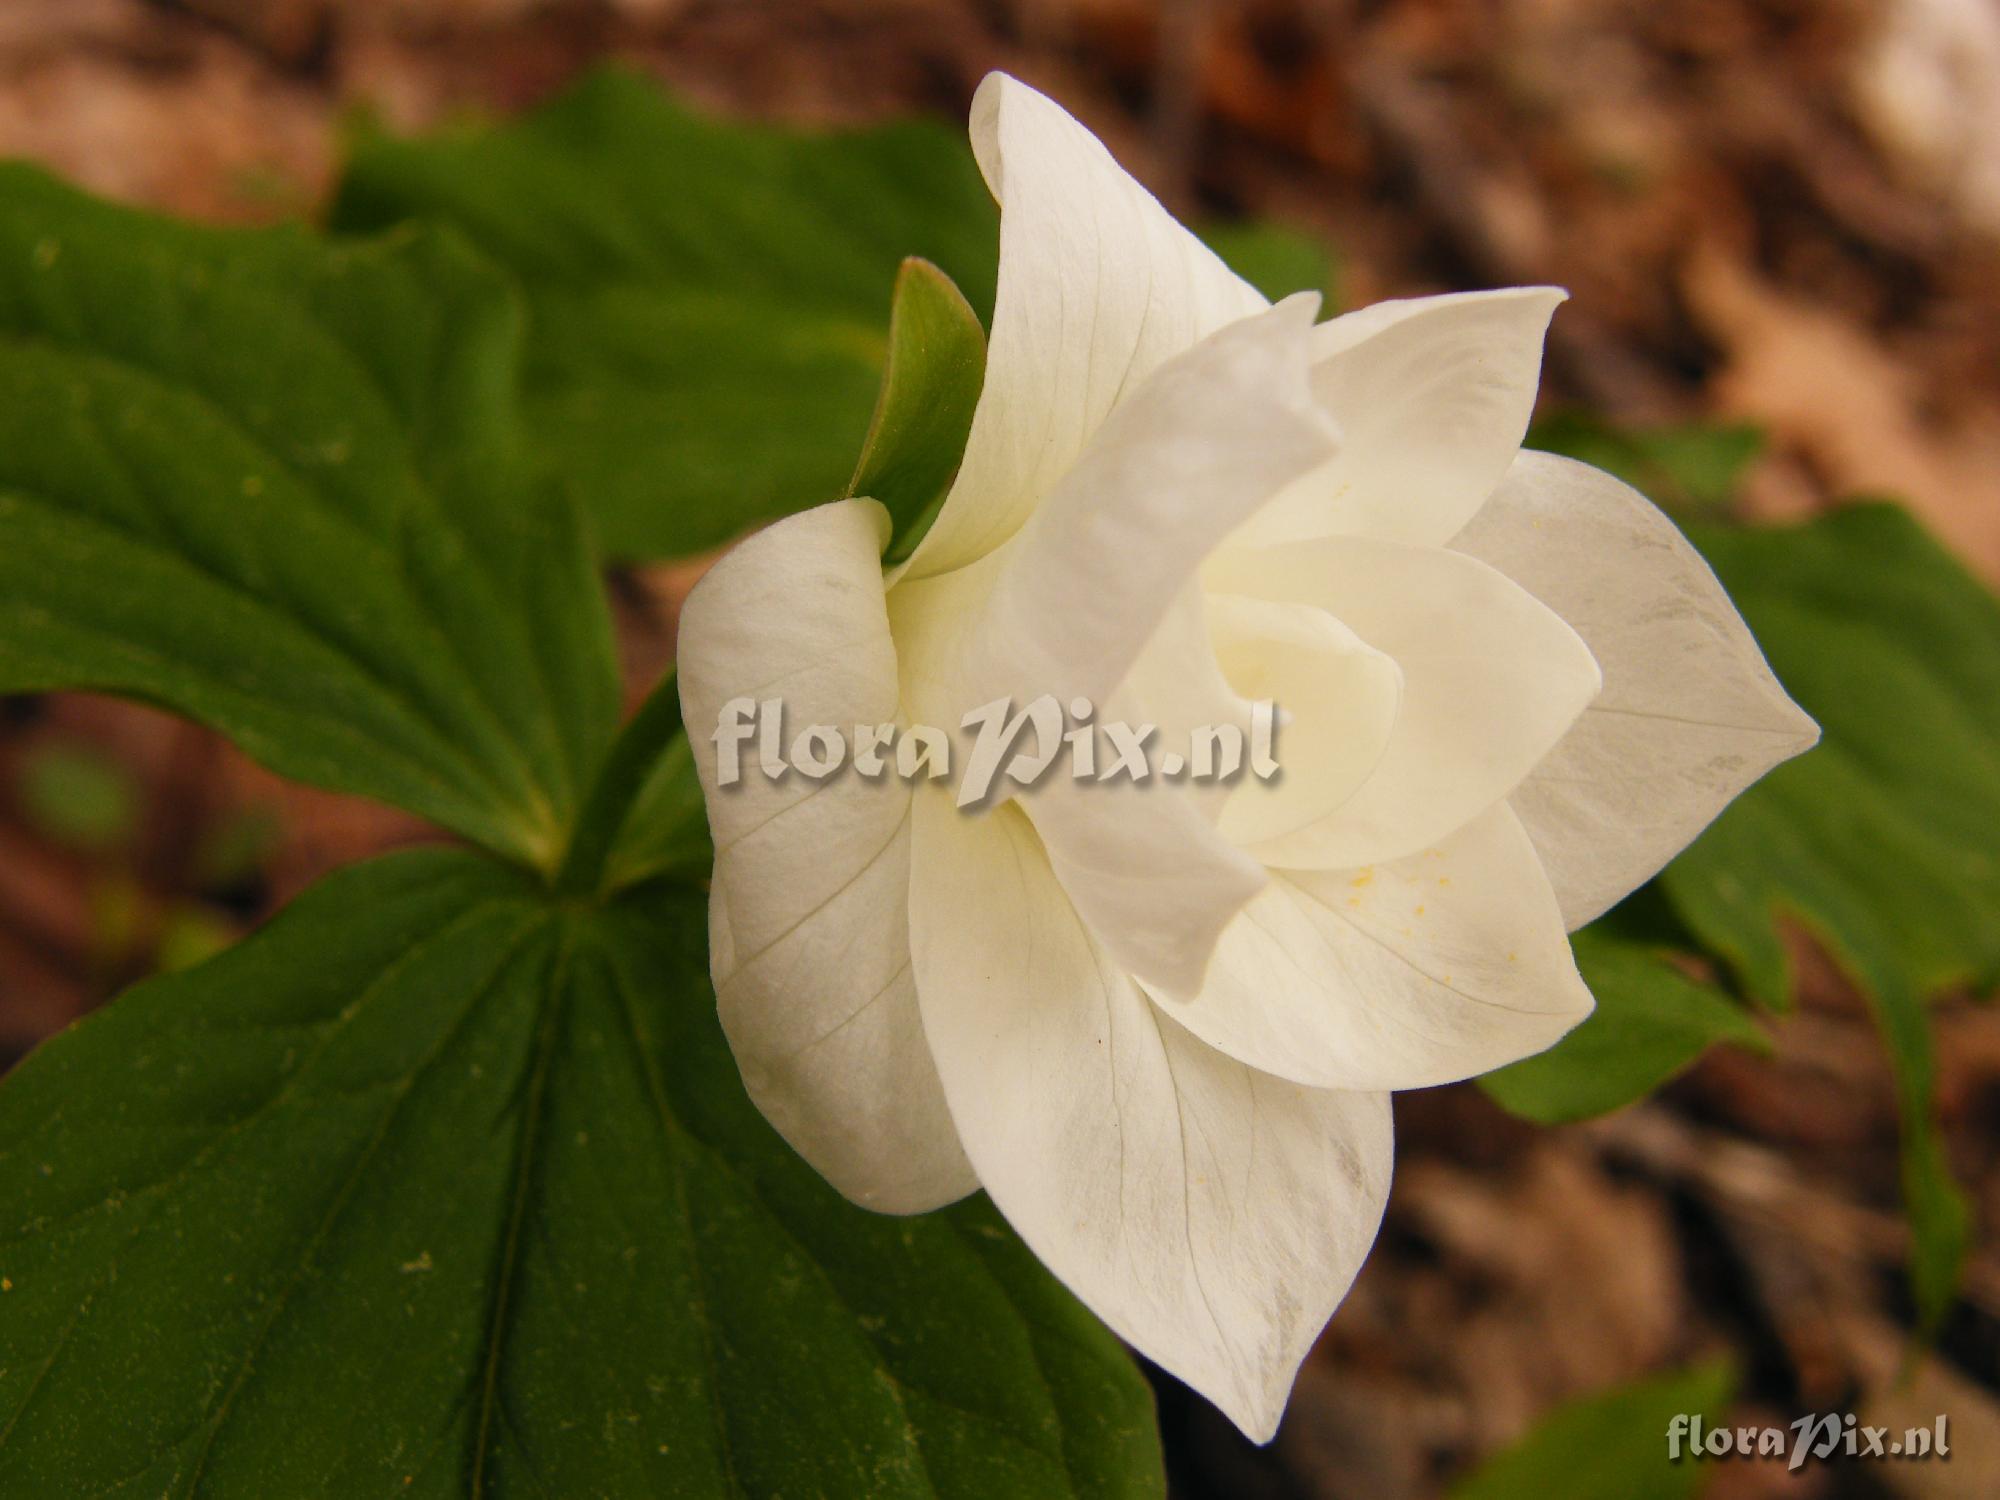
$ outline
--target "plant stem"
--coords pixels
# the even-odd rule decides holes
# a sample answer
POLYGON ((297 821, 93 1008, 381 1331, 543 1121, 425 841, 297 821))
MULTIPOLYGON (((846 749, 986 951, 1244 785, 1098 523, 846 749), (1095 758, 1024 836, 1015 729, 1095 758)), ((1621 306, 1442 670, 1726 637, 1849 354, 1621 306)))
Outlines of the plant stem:
POLYGON ((600 894, 608 857, 647 778, 682 726, 676 676, 670 668, 618 735, 585 802, 566 853, 551 882, 555 895, 568 897, 593 897, 600 894))

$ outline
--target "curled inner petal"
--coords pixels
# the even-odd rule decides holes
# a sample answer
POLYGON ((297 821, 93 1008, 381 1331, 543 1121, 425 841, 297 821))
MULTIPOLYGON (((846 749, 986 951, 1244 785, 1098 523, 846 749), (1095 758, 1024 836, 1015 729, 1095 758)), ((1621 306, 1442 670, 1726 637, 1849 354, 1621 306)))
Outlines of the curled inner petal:
POLYGON ((1599 689, 1600 673, 1587 647, 1559 616, 1496 571, 1456 552, 1346 536, 1265 549, 1225 549, 1203 572, 1209 588, 1270 601, 1317 605, 1333 614, 1402 668, 1404 691, 1389 742, 1372 774, 1332 814, 1307 828, 1260 842, 1252 851, 1268 865, 1309 869, 1348 868, 1394 859, 1434 844, 1510 793, 1568 729, 1599 689))
POLYGON ((1213 595, 1206 601, 1216 656, 1233 690, 1246 700, 1272 702, 1284 717, 1277 744, 1278 774, 1268 780, 1249 774, 1239 780, 1223 809, 1219 825, 1224 837, 1245 845, 1295 832, 1324 819, 1357 790, 1378 764, 1391 735, 1402 692, 1402 672, 1393 659, 1371 647, 1328 611, 1311 604, 1257 600, 1239 595, 1213 595))
MULTIPOLYGON (((1185 642, 1184 675, 1222 687, 1199 630, 1187 626, 1201 605, 1193 586, 1204 558, 1241 519, 1332 450, 1336 437, 1308 399, 1306 343, 1317 299, 1296 298, 1225 327, 1157 369, 1122 402, 1028 522, 1003 547, 951 575, 901 578, 890 590, 889 609, 905 671, 906 705, 950 729, 981 706, 1004 702, 1016 713, 1037 699, 1147 709, 1141 697, 1184 706, 1189 692, 1161 690, 1165 674, 1144 667, 1154 642, 1185 642)), ((1059 773, 1021 796, 1073 902, 1107 952, 1125 969, 1180 995, 1197 990, 1221 930, 1264 881, 1260 865, 1215 830, 1210 802, 1178 784, 1080 786, 1059 773)))

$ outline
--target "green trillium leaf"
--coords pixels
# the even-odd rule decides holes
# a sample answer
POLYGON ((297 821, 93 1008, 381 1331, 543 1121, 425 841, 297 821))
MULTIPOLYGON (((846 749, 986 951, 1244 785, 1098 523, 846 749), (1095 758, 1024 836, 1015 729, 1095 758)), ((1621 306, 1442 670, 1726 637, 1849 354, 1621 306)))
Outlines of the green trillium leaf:
POLYGON ((190 228, 95 202, 24 168, 0 174, 0 690, 95 689, 145 698, 213 725, 284 774, 399 804, 489 848, 401 854, 333 876, 239 948, 137 990, 33 1054, 0 1090, 0 1494, 365 1495, 616 1494, 1153 1495, 1163 1487, 1149 1392, 1129 1358, 979 1199, 918 1221, 874 1216, 839 1199, 748 1104, 716 1022, 704 950, 706 841, 669 680, 616 736, 618 682, 595 552, 570 495, 537 479, 517 405, 522 319, 508 280, 450 229, 407 227, 365 242, 190 228))
POLYGON ((1576 1400, 1552 1412, 1515 1445, 1495 1456, 1450 1491, 1450 1500, 1524 1500, 1544 1496, 1573 1500, 1692 1500, 1713 1474, 1684 1450, 1678 1460, 1670 1458, 1666 1437, 1677 1416, 1699 1417, 1709 1429, 1721 1421, 1737 1381, 1727 1363, 1714 1363, 1656 1376, 1576 1400))
MULTIPOLYGON (((496 127, 471 126, 412 141, 376 136, 359 142, 336 197, 335 225, 373 231, 410 218, 447 220, 518 277, 530 304, 527 406, 537 452, 587 500, 605 553, 621 560, 678 556, 710 549, 762 522, 843 496, 866 445, 891 344, 884 337, 900 266, 917 256, 955 283, 978 318, 990 321, 998 275, 998 215, 961 130, 925 121, 830 133, 720 120, 689 111, 642 77, 605 70, 526 118, 496 127)), ((1291 230, 1232 223, 1205 231, 1223 257, 1270 295, 1327 287, 1331 263, 1323 244, 1291 230)))
POLYGON ((1825 731, 1820 747, 1777 770, 1735 802, 1662 876, 1662 888, 1686 927, 1732 966, 1752 996, 1773 1007, 1787 1002, 1791 978, 1776 919, 1793 914, 1819 936, 1873 1003, 1896 1076, 1904 1123, 1904 1180, 1915 1241, 1913 1279, 1924 1318, 1934 1322, 1948 1304, 1970 1232, 1966 1207, 1949 1174, 1932 1107, 1934 1056, 1924 1001, 1946 985, 1992 986, 2000 965, 2000 729, 2000 605, 1899 507, 1867 504, 1801 526, 1766 530, 1700 529, 1693 534, 1747 619, 1782 681, 1825 731))
POLYGON ((621 890, 664 872, 697 872, 704 875, 712 868, 714 859, 704 803, 689 743, 683 736, 672 742, 649 770, 634 799, 632 807, 607 854, 602 884, 605 889, 621 890))
POLYGON ((516 274, 529 296, 533 332, 526 378, 531 426, 542 453, 590 502, 605 549, 618 558, 682 555, 714 547, 754 524, 841 496, 867 431, 887 348, 883 335, 897 269, 907 255, 924 256, 956 281, 983 316, 991 309, 997 264, 997 212, 959 133, 929 122, 819 135, 700 117, 634 75, 603 71, 519 123, 410 141, 376 138, 359 143, 337 197, 335 224, 373 229, 414 216, 449 219, 516 274))
POLYGON ((466 852, 400 854, 344 871, 301 898, 265 931, 200 969, 151 982, 37 1052, 0 1091, 0 1486, 5 1495, 451 1496, 517 1493, 647 1495, 1114 1496, 1160 1492, 1150 1392, 1115 1340, 1051 1281, 981 1199, 917 1220, 870 1215, 843 1202, 768 1129, 742 1093, 707 991, 703 898, 686 888, 653 887, 601 908, 550 904, 534 880, 466 852))
POLYGON ((549 861, 616 717, 616 681, 605 601, 573 510, 527 480, 512 399, 521 320, 507 283, 452 236, 405 230, 373 243, 328 247, 296 232, 209 232, 98 203, 24 167, 0 168, 0 691, 86 687, 148 699, 208 723, 284 775, 394 803, 530 863, 549 861))
POLYGON ((1643 1098, 1694 1062, 1711 1045, 1728 1042, 1768 1051, 1769 1041, 1744 1008, 1720 989, 1691 980, 1653 946, 1616 931, 1609 918, 1579 932, 1572 941, 1580 969, 1598 1002, 1591 1016, 1552 1048, 1480 1078, 1480 1085, 1510 1112, 1541 1123, 1563 1123, 1607 1113, 1643 1098))

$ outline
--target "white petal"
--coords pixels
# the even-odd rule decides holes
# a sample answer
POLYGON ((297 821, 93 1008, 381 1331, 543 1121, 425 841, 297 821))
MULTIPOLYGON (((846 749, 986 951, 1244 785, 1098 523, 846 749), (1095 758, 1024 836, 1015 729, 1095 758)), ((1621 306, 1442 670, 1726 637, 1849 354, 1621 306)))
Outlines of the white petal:
POLYGON ((1267 781, 1244 774, 1224 809, 1219 826, 1225 838, 1251 846, 1311 827, 1348 800, 1376 769, 1391 740, 1402 693, 1402 672, 1393 659, 1368 645, 1326 610, 1303 604, 1278 603, 1219 593, 1208 598, 1208 612, 1218 657, 1236 690, 1247 699, 1274 704, 1286 716, 1277 744, 1283 773, 1267 781))
POLYGON ((1307 293, 1221 330, 1159 369, 1117 410, 1006 550, 973 647, 977 686, 1101 702, 1122 682, 1204 561, 1243 519, 1335 449, 1335 434, 1310 402, 1305 347, 1317 299, 1307 293))
MULTIPOLYGON (((1082 783, 1056 775, 1019 800, 1041 833, 1059 879, 1100 941, 1122 966, 1147 975, 1167 993, 1186 998, 1199 991, 1216 941, 1233 916, 1266 884, 1265 870, 1216 826, 1231 788, 1220 782, 1082 783)), ((1198 586, 1189 585, 1124 682, 1098 709, 1096 724, 1158 725, 1158 734, 1149 749, 1186 754, 1196 727, 1232 725, 1248 740, 1250 708, 1230 688, 1215 660, 1204 601, 1198 586)))
POLYGON ((1564 617, 1581 635, 1604 671, 1603 693, 1511 797, 1550 873, 1570 927, 1582 926, 1651 876, 1708 824, 1731 799, 1776 764, 1812 746, 1818 727, 1786 696, 1712 571, 1667 517, 1640 494, 1604 472, 1566 458, 1524 451, 1488 505, 1451 546, 1494 565, 1564 617))
MULTIPOLYGON (((1307 396, 1305 348, 1314 299, 1302 297, 1231 325, 1161 367, 1106 422, 1076 465, 1007 546, 956 576, 898 582, 891 596, 897 634, 924 670, 905 673, 909 704, 955 726, 969 710, 1002 700, 1018 708, 1048 694, 1063 706, 1082 700, 1110 719, 1147 706, 1119 693, 1154 639, 1195 642, 1185 672, 1220 683, 1205 637, 1184 618, 1201 607, 1190 587, 1207 553, 1252 509, 1330 450, 1332 438, 1307 396)), ((1074 902, 1120 965, 1182 994, 1194 994, 1221 929, 1264 881, 1261 866, 1213 829, 1211 801, 1155 781, 1080 785, 1067 777, 1065 760, 1022 797, 1074 902)))
POLYGON ((1055 103, 1012 78, 993 73, 980 86, 970 115, 972 144, 1001 209, 1000 271, 986 377, 960 472, 945 506, 908 565, 911 576, 923 577, 964 566, 1008 539, 1082 452, 1112 408, 1160 365, 1218 328, 1263 309, 1265 301, 1177 222, 1113 160, 1102 144, 1055 103))
POLYGON ((1166 1018, 1103 954, 1069 908, 1027 823, 1012 806, 972 819, 929 796, 918 798, 914 942, 924 1020, 959 1130, 987 1192, 1037 1255, 1120 1336, 1215 1402, 1254 1440, 1273 1435, 1299 1363, 1350 1284, 1375 1235, 1389 1184, 1391 1135, 1387 1096, 1302 1089, 1225 1059, 1166 1018))
POLYGON ((1553 611, 1497 571, 1459 553, 1363 538, 1334 538, 1282 547, 1221 552, 1203 575, 1211 591, 1321 607, 1395 662, 1403 673, 1403 694, 1395 726, 1374 772, 1336 812, 1305 830, 1258 843, 1250 850, 1268 864, 1293 868, 1340 869, 1379 863, 1429 848, 1510 793, 1564 734, 1598 690, 1599 670, 1581 639, 1553 611))
POLYGON ((1526 431, 1539 382, 1543 342, 1550 316, 1567 294, 1555 288, 1520 288, 1379 303, 1336 318, 1314 330, 1315 396, 1344 433, 1341 451, 1328 465, 1299 481, 1248 523, 1239 541, 1244 545, 1269 545, 1341 533, 1440 546, 1465 524, 1503 476, 1526 431))
POLYGON ((845 769, 817 783, 794 772, 775 782, 758 770, 755 745, 745 745, 741 779, 720 787, 714 733, 723 704, 737 698, 783 700, 787 738, 810 725, 891 724, 899 718, 896 660, 888 629, 879 561, 887 514, 873 501, 843 501, 790 517, 747 539, 715 565, 691 593, 681 617, 678 652, 680 695, 717 852, 711 899, 711 961, 722 1023, 752 1099, 797 1151, 854 1201, 888 1212, 918 1212, 956 1199, 977 1187, 950 1123, 917 1013, 908 939, 910 789, 893 777, 867 778, 845 769))
POLYGON ((1223 930, 1268 881, 1264 867, 1220 834, 1197 799, 1173 787, 1091 786, 1061 777, 1019 799, 1046 846, 1048 860, 1065 891, 1112 961, 1179 997, 1198 993, 1223 930))
MULTIPOLYGON (((1234 724, 1244 734, 1247 747, 1253 706, 1232 688, 1217 657, 1218 640, 1211 618, 1211 603, 1197 578, 1189 581, 1118 690, 1098 715, 1101 721, 1117 718, 1129 723, 1158 723, 1161 746, 1191 748, 1197 729, 1234 724)), ((1209 823, 1217 822, 1233 789, 1229 783, 1187 781, 1181 791, 1198 803, 1209 823)))
POLYGON ((1224 933, 1200 995, 1188 1005, 1164 999, 1164 1011, 1212 1047, 1253 1067, 1317 1088, 1395 1090, 1435 1085, 1477 1075, 1547 1048, 1589 1013, 1593 1001, 1577 972, 1556 900, 1527 836, 1510 810, 1501 803, 1427 852, 1361 870, 1280 872, 1224 933))

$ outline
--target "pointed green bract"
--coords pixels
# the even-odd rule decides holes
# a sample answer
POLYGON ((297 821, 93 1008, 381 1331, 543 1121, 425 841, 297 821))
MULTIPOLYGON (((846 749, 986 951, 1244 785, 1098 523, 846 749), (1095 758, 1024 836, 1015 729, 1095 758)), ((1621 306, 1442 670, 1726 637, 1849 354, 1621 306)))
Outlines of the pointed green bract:
POLYGON ((509 286, 469 248, 436 230, 406 230, 374 243, 328 246, 294 232, 208 232, 96 202, 22 166, 0 169, 0 691, 91 688, 151 700, 212 725, 282 774, 393 803, 530 863, 549 860, 610 732, 618 704, 608 621, 587 543, 572 508, 531 480, 521 449, 514 391, 521 319, 509 286))
MULTIPOLYGON (((586 505, 620 556, 688 552, 853 489, 886 501, 905 552, 956 469, 977 397, 998 237, 992 206, 957 132, 927 125, 821 136, 697 119, 634 78, 603 76, 518 126, 363 146, 340 198, 348 225, 443 219, 362 242, 196 228, 97 203, 25 168, 0 169, 0 691, 94 688, 153 701, 213 725, 283 774, 401 805, 506 857, 434 852, 387 859, 330 880, 242 949, 141 991, 49 1046, 0 1089, 0 1493, 1139 1495, 1161 1488, 1149 1398, 1128 1361, 982 1203, 917 1220, 880 1219, 841 1203, 749 1107, 713 1018, 694 877, 710 859, 697 783, 663 697, 614 745, 618 681, 586 505)), ((1827 742, 1752 789, 1661 882, 1688 933, 1769 1005, 1790 989, 1776 918, 1803 918, 1871 996, 1900 1087, 1919 1307, 1933 1323, 1946 1307, 1968 1230, 1933 1121, 1928 994, 2000 973, 2000 608, 1898 511, 1866 507, 1785 533, 1706 532, 1699 539, 1827 742)), ((1650 1090, 1713 1042, 1759 1036, 1735 1005, 1609 926, 1577 939, 1601 1011, 1561 1045, 1489 1081, 1507 1106, 1537 1119, 1580 1118, 1650 1090)), ((1692 429, 1609 443, 1605 457, 1709 504, 1755 449, 1744 434, 1692 429)), ((1669 1389, 1566 1416, 1467 1494, 1545 1493, 1577 1475, 1541 1469, 1669 1389)), ((1215 233, 1222 253, 1271 296, 1328 276, 1309 242, 1250 226, 1215 233)), ((1639 1493, 1602 1466, 1581 1471, 1606 1494, 1639 1493)))
MULTIPOLYGON (((815 131, 722 120, 689 111, 646 79, 605 70, 520 121, 405 140, 372 135, 357 142, 333 208, 337 227, 372 230, 409 219, 446 220, 515 273, 530 305, 529 408, 537 453, 589 503, 606 554, 625 559, 682 556, 717 546, 757 524, 842 497, 866 441, 891 343, 884 336, 899 266, 910 256, 930 262, 958 286, 977 317, 990 321, 998 278, 999 217, 961 130, 939 123, 905 122, 859 130, 815 131)), ((1331 277, 1324 247, 1306 236, 1253 223, 1212 229, 1218 251, 1267 292, 1319 288, 1331 277)))
POLYGON ((424 850, 352 868, 305 895, 261 934, 198 970, 147 984, 31 1057, 0 1096, 0 1494, 646 1495, 1113 1496, 1158 1494, 1161 1483, 1148 1389, 1114 1340, 1051 1281, 981 1200, 917 1221, 870 1215, 843 1202, 770 1131, 741 1092, 707 992, 701 897, 661 887, 598 910, 552 906, 528 878, 467 853, 424 850))
POLYGON ((685 555, 719 544, 758 522, 841 497, 866 433, 885 355, 892 284, 904 256, 920 255, 944 268, 983 314, 991 309, 997 264, 997 213, 961 136, 943 125, 908 123, 860 131, 812 133, 698 117, 637 76, 604 71, 517 124, 408 141, 374 138, 358 143, 336 202, 336 224, 374 228, 415 216, 449 219, 515 272, 529 294, 534 329, 528 378, 534 435, 548 462, 589 499, 607 552, 622 557, 685 555))
POLYGON ((983 382, 986 338, 977 316, 947 275, 927 262, 911 257, 898 273, 890 330, 890 351, 874 416, 847 494, 877 500, 888 510, 894 527, 888 555, 893 560, 909 555, 942 502, 960 463, 983 382))
POLYGON ((1156 1495, 1161 1476, 1147 1388, 1113 1339, 1055 1285, 983 1202, 916 1222, 872 1216, 841 1201, 772 1133, 742 1094, 705 979, 704 900, 691 884, 629 888, 706 860, 668 684, 613 748, 618 682, 593 548, 568 497, 540 482, 521 445, 519 308, 505 278, 449 231, 412 227, 366 243, 195 229, 97 203, 21 168, 0 185, 0 689, 88 688, 140 696, 214 725, 282 773, 401 805, 508 857, 432 850, 339 874, 219 960, 145 986, 34 1055, 0 1086, 0 1493, 484 1495, 542 1488, 566 1494, 1156 1495))

